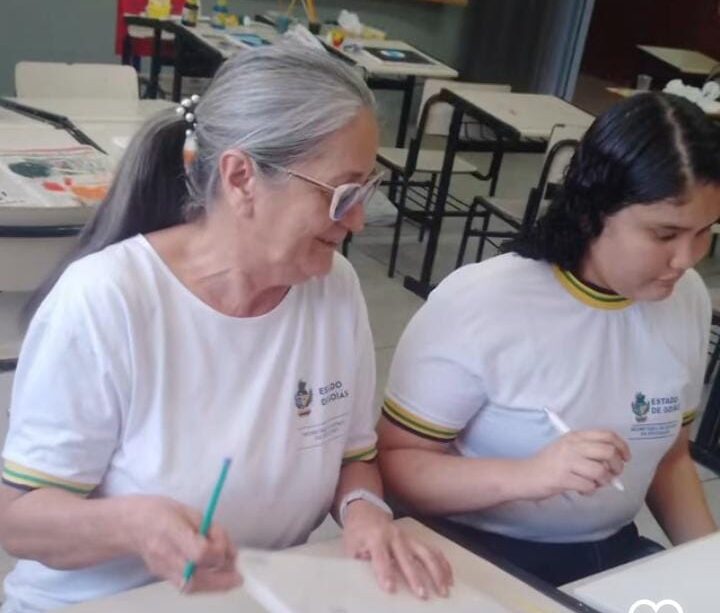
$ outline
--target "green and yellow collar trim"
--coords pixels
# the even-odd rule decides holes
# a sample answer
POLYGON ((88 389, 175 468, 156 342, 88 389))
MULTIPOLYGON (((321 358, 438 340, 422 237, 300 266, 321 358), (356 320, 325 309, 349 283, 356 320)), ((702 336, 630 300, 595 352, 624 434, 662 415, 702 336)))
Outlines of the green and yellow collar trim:
POLYGON ((612 294, 600 291, 591 287, 584 283, 571 273, 554 265, 552 268, 555 276, 563 287, 574 297, 581 302, 591 307, 608 310, 616 310, 626 308, 632 304, 632 300, 623 297, 616 294, 612 294))

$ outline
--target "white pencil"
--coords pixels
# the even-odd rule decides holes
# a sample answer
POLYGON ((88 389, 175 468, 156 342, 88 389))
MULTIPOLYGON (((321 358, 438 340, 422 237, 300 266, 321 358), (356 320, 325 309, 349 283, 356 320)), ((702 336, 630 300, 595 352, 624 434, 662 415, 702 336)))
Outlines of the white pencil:
MULTIPOLYGON (((560 434, 565 434, 571 431, 567 425, 557 414, 544 406, 543 410, 554 427, 560 434)), ((611 479, 611 483, 618 491, 624 492, 626 489, 618 477, 614 477, 611 479)))

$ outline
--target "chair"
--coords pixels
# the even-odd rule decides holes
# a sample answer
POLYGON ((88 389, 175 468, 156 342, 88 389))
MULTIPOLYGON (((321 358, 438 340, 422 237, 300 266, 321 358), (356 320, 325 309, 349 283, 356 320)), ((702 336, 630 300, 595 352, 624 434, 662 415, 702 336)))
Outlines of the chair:
POLYGON ((712 305, 711 342, 712 347, 705 374, 704 381, 705 384, 710 383, 713 374, 720 359, 720 332, 718 328, 720 325, 720 289, 716 288, 709 289, 712 305))
POLYGON ((138 91, 138 75, 132 67, 112 64, 101 64, 21 61, 15 65, 15 87, 18 98, 96 98, 120 100, 137 100, 139 96, 138 91))
POLYGON ((472 202, 463 233, 456 262, 456 267, 462 266, 469 238, 474 237, 480 238, 475 261, 481 261, 485 244, 488 239, 513 238, 521 229, 531 227, 554 194, 558 186, 562 182, 564 173, 579 141, 587 128, 582 126, 557 125, 553 130, 547 145, 544 161, 537 185, 531 189, 527 199, 498 198, 493 196, 476 196, 472 202), (490 230, 490 222, 494 216, 510 229, 498 230, 490 230), (473 228, 473 223, 477 217, 482 220, 482 225, 479 229, 473 228))
MULTIPOLYGON (((422 149, 422 141, 427 136, 447 136, 453 107, 439 100, 439 91, 449 83, 453 83, 453 87, 487 91, 510 91, 509 85, 470 83, 461 84, 440 80, 429 79, 425 82, 421 104, 422 109, 417 127, 408 148, 380 147, 377 157, 378 162, 392 172, 389 194, 390 198, 397 210, 397 215, 387 276, 394 277, 395 268, 403 222, 406 217, 420 225, 419 240, 423 240, 425 230, 430 224, 433 215, 432 206, 438 178, 442 170, 445 149, 422 149), (417 174, 429 175, 429 179, 421 180, 416 178, 417 174), (408 201, 418 207, 414 208, 408 206, 408 201)), ((456 175, 470 175, 479 180, 487 180, 493 175, 492 170, 484 175, 476 166, 460 156, 455 156, 452 173, 456 175)), ((449 195, 446 216, 466 216, 468 207, 449 195)), ((463 125, 465 131, 463 137, 467 139, 475 137, 478 127, 473 121, 463 125)))
POLYGON ((48 276, 76 243, 78 234, 95 210, 87 207, 56 208, 46 207, 0 207, 0 372, 11 370, 15 368, 25 330, 22 311, 30 295, 48 276))

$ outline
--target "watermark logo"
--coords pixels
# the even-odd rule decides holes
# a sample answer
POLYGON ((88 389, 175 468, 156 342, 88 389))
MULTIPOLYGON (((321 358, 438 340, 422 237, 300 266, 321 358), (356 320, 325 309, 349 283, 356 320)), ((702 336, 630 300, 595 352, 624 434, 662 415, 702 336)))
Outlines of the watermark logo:
POLYGON ((684 611, 680 604, 674 600, 666 599, 656 602, 646 599, 642 599, 635 602, 629 609, 628 613, 649 613, 649 611, 656 613, 684 613, 684 611))

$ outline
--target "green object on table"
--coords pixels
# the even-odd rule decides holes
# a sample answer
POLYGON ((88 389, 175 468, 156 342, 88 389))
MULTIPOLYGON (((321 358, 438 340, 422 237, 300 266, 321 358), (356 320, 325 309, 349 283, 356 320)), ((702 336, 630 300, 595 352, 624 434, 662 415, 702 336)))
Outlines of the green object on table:
MULTIPOLYGON (((207 536, 226 478, 231 462, 231 458, 224 458, 222 465, 221 470, 214 488, 209 502, 203 517, 200 528, 200 535, 207 536)), ((196 569, 196 565, 194 561, 188 561, 185 567, 183 579, 184 579, 184 587, 191 579, 196 569)))

